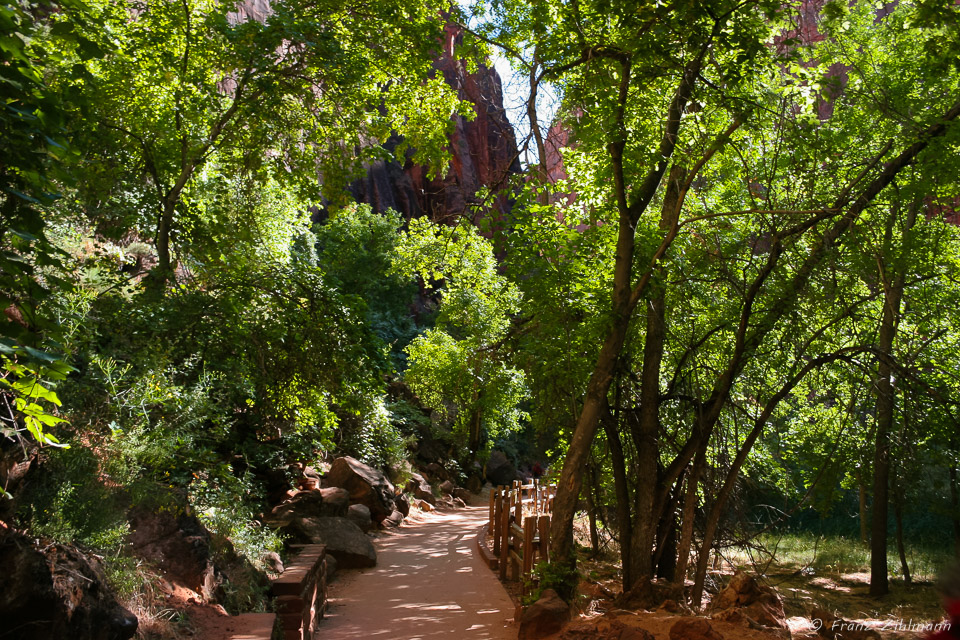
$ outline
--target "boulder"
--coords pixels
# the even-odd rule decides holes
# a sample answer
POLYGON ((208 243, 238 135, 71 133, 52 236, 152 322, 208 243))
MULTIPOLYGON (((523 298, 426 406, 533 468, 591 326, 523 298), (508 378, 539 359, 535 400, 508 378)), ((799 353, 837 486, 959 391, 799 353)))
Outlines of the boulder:
POLYGON ((398 494, 394 499, 397 510, 405 517, 409 516, 410 506, 410 502, 405 494, 398 494))
POLYGON ((453 494, 456 487, 454 483, 449 480, 445 480, 440 484, 439 488, 442 493, 447 494, 453 494))
POLYGON ((406 491, 419 500, 425 501, 433 505, 435 504, 435 499, 430 485, 423 476, 417 473, 413 473, 406 486, 406 491))
POLYGON ((403 514, 396 510, 381 522, 381 526, 387 528, 391 528, 399 526, 402 522, 404 518, 403 514))
POLYGON ((375 549, 369 537, 352 521, 346 518, 334 517, 323 517, 321 518, 295 518, 286 529, 296 539, 306 542, 326 545, 326 553, 336 558, 338 568, 362 568, 375 566, 377 557, 375 549))
POLYGON ((263 564, 270 573, 277 575, 282 574, 284 570, 284 566, 281 558, 279 554, 272 551, 264 553, 261 558, 263 564))
POLYGON ((656 640, 656 638, 649 632, 643 629, 635 627, 627 627, 622 631, 617 640, 656 640))
POLYGON ((474 494, 478 494, 482 491, 483 487, 483 481, 481 477, 476 475, 472 475, 466 482, 466 487, 470 492, 474 494))
POLYGON ((3 577, 0 592, 0 637, 22 640, 47 640, 51 638, 82 638, 86 640, 126 640, 134 636, 138 627, 138 618, 120 605, 106 580, 98 560, 93 556, 86 556, 74 547, 60 544, 46 544, 39 548, 27 536, 0 529, 0 573, 3 577))
POLYGON ((421 510, 425 512, 429 512, 434 510, 436 508, 432 504, 424 500, 418 500, 417 503, 417 507, 421 510))
POLYGON ((324 488, 316 490, 302 491, 273 508, 266 519, 271 522, 282 526, 288 523, 295 517, 305 518, 328 517, 346 517, 349 503, 349 494, 346 490, 338 488, 324 488))
POLYGON ((466 489, 457 487, 452 493, 454 497, 459 499, 463 501, 464 503, 469 504, 471 499, 471 492, 466 489))
POLYGON ((370 511, 373 521, 378 522, 389 516, 394 510, 394 497, 395 491, 391 482, 379 471, 351 457, 342 457, 334 460, 327 478, 331 485, 348 490, 350 503, 365 505, 370 511))
POLYGON ((570 608, 553 589, 545 589, 539 599, 525 610, 521 618, 518 636, 519 640, 536 640, 558 632, 570 618, 570 608))
POLYGON ((324 561, 326 564, 326 579, 329 581, 336 572, 338 566, 336 558, 333 556, 326 553, 324 557, 324 561))
POLYGON ((679 619, 671 628, 669 632, 669 636, 670 640, 724 640, 722 636, 713 628, 709 621, 703 618, 691 617, 679 619))
POLYGON ((503 485, 510 485, 517 477, 516 469, 504 453, 498 450, 493 450, 485 466, 485 473, 486 477, 494 486, 503 485))
POLYGON ((352 504, 347 511, 347 518, 357 524, 365 533, 374 527, 370 511, 365 505, 359 504, 352 504))
POLYGON ((350 503, 350 493, 345 489, 338 487, 327 487, 319 490, 322 497, 323 505, 321 517, 345 517, 350 503))
POLYGON ((424 467, 424 472, 434 481, 441 482, 450 480, 449 474, 443 466, 437 462, 431 462, 424 467))
POLYGON ((466 507, 466 503, 461 499, 457 497, 456 497, 452 499, 453 506, 456 508, 462 508, 466 507))
POLYGON ((713 611, 739 611, 748 618, 762 626, 786 629, 787 625, 782 602, 775 590, 768 586, 760 584, 755 578, 743 572, 738 572, 731 580, 729 584, 711 601, 709 609, 713 611))
POLYGON ((206 600, 215 599, 215 592, 223 581, 223 577, 214 565, 211 553, 211 535, 196 517, 187 514, 185 510, 167 509, 152 510, 145 507, 134 507, 128 515, 131 532, 127 539, 134 554, 161 569, 168 580, 177 583, 203 595, 206 600))

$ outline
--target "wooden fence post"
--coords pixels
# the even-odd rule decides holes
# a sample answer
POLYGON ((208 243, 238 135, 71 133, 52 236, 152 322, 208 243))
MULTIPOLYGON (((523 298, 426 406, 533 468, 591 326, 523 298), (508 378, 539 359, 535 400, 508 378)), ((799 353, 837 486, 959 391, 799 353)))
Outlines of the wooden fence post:
POLYGON ((516 491, 516 500, 514 521, 515 521, 519 527, 523 523, 522 516, 522 488, 518 487, 516 491))
POLYGON ((495 492, 494 507, 494 514, 492 518, 492 523, 491 532, 493 536, 493 552, 494 556, 499 557, 500 552, 501 524, 501 515, 503 507, 502 500, 502 492, 499 486, 495 492))
POLYGON ((506 580, 507 566, 509 559, 510 512, 509 493, 504 493, 504 500, 501 511, 500 534, 500 544, 499 555, 500 559, 499 572, 501 580, 506 580))
POLYGON ((539 540, 539 560, 542 562, 549 562, 549 546, 550 516, 546 515, 543 515, 538 518, 539 540))
POLYGON ((492 532, 495 526, 495 509, 496 491, 491 490, 490 494, 489 505, 488 531, 492 532))
POLYGON ((524 521, 523 527, 524 531, 523 558, 523 567, 522 574, 524 579, 528 578, 532 573, 533 567, 534 538, 537 530, 538 519, 535 517, 527 517, 524 521))

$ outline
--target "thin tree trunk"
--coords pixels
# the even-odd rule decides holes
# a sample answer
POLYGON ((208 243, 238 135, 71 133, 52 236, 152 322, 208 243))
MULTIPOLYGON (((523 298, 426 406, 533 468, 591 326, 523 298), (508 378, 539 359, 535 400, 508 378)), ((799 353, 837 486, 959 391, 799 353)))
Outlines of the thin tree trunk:
POLYGON ((859 508, 859 516, 860 534, 861 542, 865 545, 869 543, 869 530, 868 525, 869 519, 868 515, 867 500, 868 491, 862 471, 857 473, 859 508))
POLYGON ((558 483, 551 526, 551 540, 558 562, 575 564, 573 553, 573 524, 585 463, 602 414, 602 409, 624 344, 634 307, 633 271, 636 223, 655 195, 675 149, 681 119, 702 63, 705 47, 699 56, 688 64, 669 108, 660 149, 661 160, 646 177, 638 190, 636 199, 628 205, 626 180, 623 169, 623 153, 626 146, 626 129, 622 128, 624 112, 631 81, 629 61, 625 61, 622 69, 617 119, 621 126, 616 131, 622 137, 611 141, 610 150, 619 215, 619 226, 614 271, 611 318, 608 331, 589 381, 581 414, 570 440, 558 483))
POLYGON ((911 584, 912 580, 906 556, 903 535, 903 501, 904 499, 902 487, 898 480, 895 473, 892 480, 894 487, 894 514, 896 529, 896 539, 901 568, 905 584, 911 584))
MULTIPOLYGON (((889 359, 892 354, 897 331, 905 279, 905 267, 893 277, 885 269, 884 261, 882 257, 878 259, 880 281, 884 288, 884 302, 877 347, 879 352, 889 357, 881 358, 878 367, 876 410, 877 416, 874 462, 873 505, 871 533, 871 563, 870 596, 881 596, 889 593, 887 559, 889 504, 890 458, 890 436, 893 426, 895 403, 895 393, 892 364, 889 359)), ((915 222, 918 206, 914 202, 909 209, 904 233, 909 232, 915 222)), ((896 216, 892 215, 885 233, 885 244, 889 247, 896 216)), ((906 249, 901 257, 906 257, 906 249)))
POLYGON ((630 554, 630 541, 632 537, 632 525, 629 508, 630 502, 629 488, 626 477, 625 457, 614 417, 609 411, 605 411, 603 423, 608 444, 610 448, 616 498, 622 573, 622 591, 627 591, 632 585, 631 561, 630 554))
POLYGON ((678 544, 677 565, 675 572, 675 582, 682 584, 686 578, 686 573, 693 537, 693 532, 696 509, 698 502, 698 484, 706 463, 706 452, 708 441, 705 440, 698 448, 692 467, 687 477, 687 481, 683 509, 681 515, 681 530, 680 539, 678 544))
POLYGON ((596 513, 597 505, 594 496, 594 491, 598 482, 596 464, 591 462, 590 467, 590 482, 585 488, 585 496, 587 505, 589 526, 589 531, 591 546, 591 550, 594 557, 599 553, 599 535, 597 525, 597 517, 596 513))

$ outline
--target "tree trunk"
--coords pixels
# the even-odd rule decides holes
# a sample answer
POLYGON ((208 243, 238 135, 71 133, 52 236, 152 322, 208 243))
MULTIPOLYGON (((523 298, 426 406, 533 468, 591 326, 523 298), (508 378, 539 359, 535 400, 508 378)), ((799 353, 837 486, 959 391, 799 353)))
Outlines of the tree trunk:
POLYGON ((869 543, 869 537, 867 499, 868 492, 865 480, 862 471, 857 473, 859 508, 859 516, 860 534, 861 542, 866 545, 869 543))
POLYGON ((896 539, 901 568, 905 584, 912 584, 911 576, 906 556, 903 535, 903 503, 904 499, 902 487, 895 475, 892 480, 894 487, 894 514, 896 529, 896 539))
POLYGON ((681 532, 677 552, 677 565, 675 571, 675 582, 682 585, 685 579, 693 537, 694 522, 698 500, 698 484, 706 464, 706 453, 708 441, 704 440, 699 446, 692 466, 687 478, 683 508, 681 514, 681 532))
POLYGON ((585 496, 587 505, 589 525, 589 531, 591 546, 591 550, 594 557, 599 553, 599 535, 597 525, 597 516, 596 512, 597 506, 594 494, 598 481, 596 465, 592 462, 590 465, 590 482, 585 488, 585 496))
POLYGON ((623 169, 623 153, 626 146, 626 129, 624 125, 624 113, 631 82, 629 61, 624 61, 620 80, 616 135, 609 145, 619 217, 618 237, 614 267, 611 316, 608 331, 589 381, 582 412, 570 440, 558 483, 550 535, 559 562, 573 564, 573 520, 587 456, 601 417, 601 413, 625 340, 637 298, 632 287, 636 224, 656 193, 675 149, 681 118, 702 65, 705 46, 697 57, 688 64, 669 107, 659 151, 661 160, 646 176, 637 191, 635 199, 628 203, 626 178, 623 169))
MULTIPOLYGON (((886 270, 883 258, 879 257, 879 276, 884 289, 884 301, 877 348, 881 356, 878 366, 876 410, 877 420, 874 459, 873 504, 871 535, 871 563, 870 596, 881 596, 889 593, 887 558, 889 505, 890 456, 890 436, 893 426, 895 403, 895 391, 891 358, 896 337, 905 278, 905 268, 892 277, 886 270)), ((914 202, 909 209, 904 234, 909 233, 915 221, 918 205, 914 202)), ((885 244, 889 247, 896 216, 891 214, 885 234, 885 244)), ((901 257, 907 257, 905 249, 901 257)), ((894 260, 888 261, 891 266, 894 260)))
POLYGON ((172 262, 170 248, 170 239, 177 199, 169 197, 164 199, 158 223, 155 243, 157 252, 158 262, 152 271, 148 282, 150 287, 157 291, 162 292, 172 274, 172 262))
POLYGON ((627 591, 633 584, 632 580, 630 550, 630 541, 632 537, 632 526, 629 507, 630 503, 629 487, 627 483, 626 474, 625 457, 614 417, 607 410, 602 421, 610 450, 613 470, 617 509, 617 515, 619 530, 619 542, 621 557, 622 579, 622 591, 627 591))

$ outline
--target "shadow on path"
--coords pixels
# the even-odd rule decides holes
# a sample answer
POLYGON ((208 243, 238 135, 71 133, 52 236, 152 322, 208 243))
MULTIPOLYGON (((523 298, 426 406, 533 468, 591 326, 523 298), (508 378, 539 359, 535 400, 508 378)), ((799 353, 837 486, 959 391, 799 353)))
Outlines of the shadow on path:
POLYGON ((456 511, 425 514, 422 520, 405 525, 398 530, 375 541, 378 553, 378 564, 374 568, 340 574, 329 588, 329 608, 327 618, 319 625, 317 637, 326 640, 365 638, 408 640, 435 638, 455 638, 459 640, 512 640, 518 636, 513 625, 514 605, 497 578, 476 555, 475 540, 478 527, 487 520, 487 507, 468 507, 456 511))

